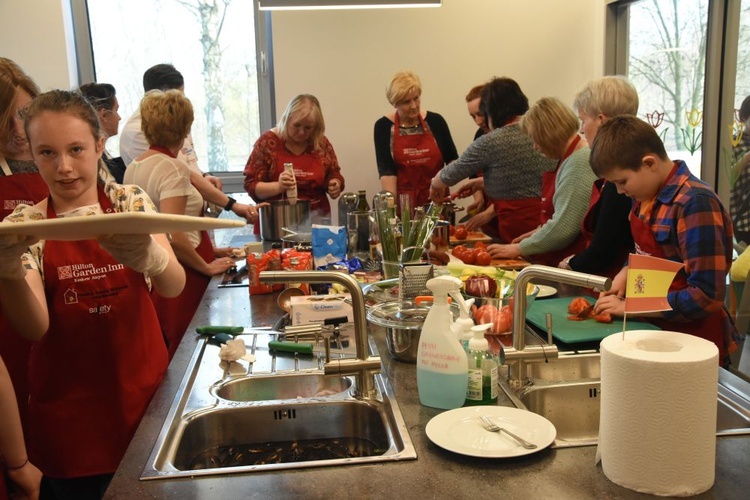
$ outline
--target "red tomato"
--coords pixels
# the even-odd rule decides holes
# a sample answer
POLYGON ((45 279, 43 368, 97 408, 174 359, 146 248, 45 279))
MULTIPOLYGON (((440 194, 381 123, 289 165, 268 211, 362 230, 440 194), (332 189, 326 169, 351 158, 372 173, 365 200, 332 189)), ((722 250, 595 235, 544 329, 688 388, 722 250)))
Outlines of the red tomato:
POLYGON ((500 310, 493 320, 493 333, 498 334, 505 333, 511 330, 511 326, 512 314, 508 314, 508 312, 500 310))
POLYGON ((449 236, 454 236, 455 230, 456 229, 455 226, 451 225, 449 227, 449 236))
POLYGON ((462 226, 458 226, 455 230, 454 235, 455 238, 459 240, 464 240, 468 237, 468 232, 466 228, 462 226))
POLYGON ((480 251, 476 253, 476 258, 475 256, 476 264, 476 265, 485 266, 491 265, 490 264, 492 259, 489 253, 480 249, 479 248, 480 251))
POLYGON ((472 265, 476 263, 476 255, 473 249, 469 249, 467 248, 460 257, 462 261, 466 264, 472 265))
POLYGON ((462 259, 462 254, 466 252, 467 249, 465 245, 456 245, 451 251, 452 255, 460 259, 462 259))
POLYGON ((474 244, 474 248, 480 249, 484 249, 483 250, 487 248, 487 244, 485 242, 479 241, 474 244))

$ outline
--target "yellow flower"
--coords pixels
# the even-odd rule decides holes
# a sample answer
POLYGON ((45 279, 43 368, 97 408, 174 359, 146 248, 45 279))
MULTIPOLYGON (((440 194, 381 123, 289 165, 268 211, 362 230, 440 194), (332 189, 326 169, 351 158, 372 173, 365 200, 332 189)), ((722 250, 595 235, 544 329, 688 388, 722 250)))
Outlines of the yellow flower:
POLYGON ((689 125, 694 128, 698 127, 702 121, 702 111, 694 108, 687 112, 686 113, 686 117, 689 125))
POLYGON ((732 124, 729 127, 731 135, 730 140, 732 147, 737 147, 740 143, 742 139, 744 128, 743 124, 737 120, 734 120, 732 124))

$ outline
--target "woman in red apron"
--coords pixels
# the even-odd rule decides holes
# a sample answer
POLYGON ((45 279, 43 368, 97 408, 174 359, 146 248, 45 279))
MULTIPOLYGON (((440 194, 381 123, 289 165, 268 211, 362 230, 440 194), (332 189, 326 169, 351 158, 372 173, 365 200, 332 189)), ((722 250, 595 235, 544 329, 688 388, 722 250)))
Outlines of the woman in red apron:
MULTIPOLYGON (((189 170, 186 164, 176 159, 192 124, 193 109, 189 100, 179 90, 169 90, 164 92, 151 92, 144 97, 141 103, 141 127, 150 146, 131 163, 126 170, 124 178, 126 184, 134 184, 142 188, 156 204, 160 212, 179 215, 203 216, 204 206, 202 195, 191 183, 189 170)), ((185 267, 186 283, 182 292, 178 297, 166 298, 154 295, 154 301, 171 360, 198 306, 213 275, 223 273, 235 264, 231 257, 218 256, 206 231, 191 233, 172 233, 171 244, 181 263, 185 267)))
MULTIPOLYGON (((35 83, 14 62, 0 57, 0 221, 11 213, 15 207, 22 204, 31 205, 44 199, 48 194, 47 186, 39 175, 36 166, 31 158, 19 114, 39 92, 35 83)), ((28 395, 27 372, 31 342, 21 337, 11 330, 0 310, 0 356, 4 361, 13 387, 22 424, 25 430, 28 395)), ((5 475, 4 467, 0 462, 0 499, 6 498, 5 475)), ((23 471, 13 471, 16 476, 23 471)))
MULTIPOLYGON (((430 181, 445 165, 459 158, 448 127, 443 117, 435 112, 421 112, 421 83, 417 75, 408 71, 396 73, 385 92, 390 103, 396 110, 394 114, 382 117, 375 123, 374 136, 377 163, 382 189, 391 192, 395 195, 410 195, 412 206, 426 205, 430 200, 430 181)), ((443 194, 447 196, 447 188, 443 194)))
MULTIPOLYGON (((9 324, 18 333, 37 341, 32 348, 29 366, 29 458, 46 474, 43 486, 63 498, 100 497, 117 466, 167 366, 167 355, 144 275, 148 275, 156 292, 174 297, 184 286, 184 273, 164 235, 148 236, 127 235, 102 237, 98 240, 37 242, 31 237, 8 236, 0 237, 0 301, 9 324)), ((19 207, 5 220, 11 223, 46 218, 85 216, 89 214, 153 210, 151 202, 139 188, 99 183, 103 145, 96 113, 80 94, 53 90, 34 99, 27 113, 26 126, 32 153, 51 195, 33 207, 19 207)))
POLYGON ((522 256, 534 263, 556 267, 562 259, 585 249, 586 241, 580 230, 582 222, 589 205, 591 186, 596 178, 588 163, 588 147, 578 134, 578 119, 569 107, 556 98, 543 98, 533 105, 521 121, 521 128, 529 135, 536 146, 546 157, 559 159, 555 169, 542 174, 542 189, 540 226, 533 231, 517 238, 510 245, 489 245, 488 252, 495 258, 515 258, 522 256))
MULTIPOLYGON (((300 94, 290 101, 277 126, 263 133, 254 146, 244 170, 246 191, 257 202, 286 199, 295 188, 297 199, 309 201, 313 222, 317 223, 330 216, 331 212, 328 196, 335 200, 341 193, 345 183, 332 145, 325 135, 325 125, 320 104, 317 98, 308 94, 300 94), (292 164, 292 172, 285 170, 285 164, 292 164)), ((259 234, 259 226, 256 221, 254 233, 259 234)))
MULTIPOLYGON (((597 173, 617 186, 618 191, 636 200, 630 215, 631 230, 637 252, 682 263, 683 267, 671 284, 668 296, 674 310, 659 314, 651 320, 663 329, 692 334, 714 342, 719 350, 719 363, 728 364, 728 355, 736 348, 735 339, 737 332, 724 304, 726 289, 726 275, 732 260, 732 230, 729 216, 713 190, 691 173, 684 162, 670 160, 658 135, 650 125, 633 116, 622 116, 611 119, 600 128, 590 162, 597 173)), ((623 315, 627 271, 626 267, 613 281, 612 289, 603 293, 596 304, 596 312, 623 315)))

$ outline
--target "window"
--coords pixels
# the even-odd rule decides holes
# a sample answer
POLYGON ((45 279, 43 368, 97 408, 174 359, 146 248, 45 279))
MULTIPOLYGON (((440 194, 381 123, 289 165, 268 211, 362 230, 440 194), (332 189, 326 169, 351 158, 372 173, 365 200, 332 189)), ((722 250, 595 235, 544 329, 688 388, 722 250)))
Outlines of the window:
POLYGON ((701 171, 701 150, 703 125, 704 89, 708 11, 707 0, 645 0, 633 4, 629 10, 629 26, 627 74, 639 92, 639 115, 650 122, 658 131, 671 158, 685 160, 693 173, 700 177, 701 171))
MULTIPOLYGON (((72 0, 81 78, 82 83, 94 80, 115 85, 123 122, 136 110, 143 94, 142 77, 144 71, 155 64, 172 63, 185 77, 185 93, 193 103, 195 116, 192 133, 201 168, 215 172, 241 172, 254 143, 261 131, 271 127, 271 78, 266 48, 269 37, 265 14, 257 12, 254 1, 244 0, 72 0)), ((107 142, 107 148, 114 153, 120 148, 116 136, 107 142)), ((224 187, 231 191, 242 191, 241 184, 224 187)))

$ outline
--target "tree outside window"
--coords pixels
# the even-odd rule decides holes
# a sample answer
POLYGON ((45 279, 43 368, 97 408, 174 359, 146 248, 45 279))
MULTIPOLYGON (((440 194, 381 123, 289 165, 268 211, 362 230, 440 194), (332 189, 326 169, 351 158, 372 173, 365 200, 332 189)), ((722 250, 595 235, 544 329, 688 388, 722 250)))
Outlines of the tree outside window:
MULTIPOLYGON (((142 75, 147 68, 160 63, 172 63, 185 77, 185 92, 196 110, 192 133, 201 169, 219 172, 242 170, 252 147, 260 132, 253 3, 246 0, 97 0, 87 2, 97 82, 113 84, 117 90, 121 116, 125 121, 137 109, 143 94, 142 75)), ((108 141, 107 148, 114 153, 119 148, 116 136, 108 141)))

